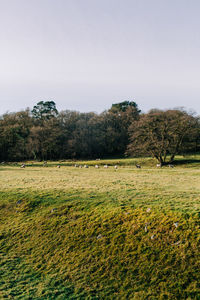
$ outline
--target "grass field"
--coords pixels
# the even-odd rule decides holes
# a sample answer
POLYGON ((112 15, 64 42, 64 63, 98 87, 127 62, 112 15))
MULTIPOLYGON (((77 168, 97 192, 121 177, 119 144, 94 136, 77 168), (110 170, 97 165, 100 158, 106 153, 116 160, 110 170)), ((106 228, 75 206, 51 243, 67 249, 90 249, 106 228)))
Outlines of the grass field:
POLYGON ((200 160, 200 155, 188 158, 179 157, 174 168, 164 167, 160 169, 155 167, 156 162, 151 159, 133 159, 78 162, 79 165, 89 164, 89 168, 74 168, 74 162, 69 161, 55 162, 48 162, 46 167, 36 162, 27 162, 27 167, 22 169, 16 163, 1 165, 0 170, 0 299, 17 299, 200 299, 200 160), (141 163, 142 169, 135 169, 135 163, 141 163), (96 163, 100 165, 99 169, 93 168, 96 163), (108 169, 102 168, 105 163, 109 165, 108 169), (113 167, 116 163, 119 167, 116 171, 113 167), (59 163, 61 168, 55 167, 59 163))

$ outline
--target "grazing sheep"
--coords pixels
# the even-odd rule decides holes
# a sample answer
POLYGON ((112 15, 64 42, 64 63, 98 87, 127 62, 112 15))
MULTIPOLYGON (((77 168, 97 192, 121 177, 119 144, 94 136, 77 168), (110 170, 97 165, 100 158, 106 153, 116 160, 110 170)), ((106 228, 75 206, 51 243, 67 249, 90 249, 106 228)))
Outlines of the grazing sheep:
POLYGON ((108 165, 104 165, 104 168, 108 168, 108 165))
POLYGON ((75 164, 74 167, 77 168, 79 167, 78 164, 75 164))
POLYGON ((99 168, 99 166, 97 165, 95 165, 95 168, 99 168))
POLYGON ((182 242, 180 240, 176 242, 171 245, 178 245, 182 242))
POLYGON ((175 222, 173 225, 177 228, 179 224, 178 222, 175 222))
POLYGON ((88 168, 88 165, 84 165, 84 168, 88 168))
POLYGON ((140 168, 139 169, 142 167, 138 164, 136 164, 136 168, 140 168))
POLYGON ((82 165, 80 165, 79 168, 82 168, 82 165))
POLYGON ((157 164, 156 167, 162 167, 162 165, 161 164, 157 164))
POLYGON ((25 164, 23 164, 22 163, 21 168, 25 168, 25 164))
POLYGON ((115 164, 114 169, 118 169, 118 166, 116 165, 115 164))
POLYGON ((103 238, 102 234, 99 234, 97 237, 98 240, 103 238))
POLYGON ((57 165, 57 168, 60 168, 60 165, 57 165))

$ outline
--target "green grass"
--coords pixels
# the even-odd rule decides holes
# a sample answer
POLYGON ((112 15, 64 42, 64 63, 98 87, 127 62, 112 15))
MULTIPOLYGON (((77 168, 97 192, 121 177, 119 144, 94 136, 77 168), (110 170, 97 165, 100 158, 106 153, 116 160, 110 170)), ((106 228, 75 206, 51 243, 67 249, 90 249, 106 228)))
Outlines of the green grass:
MULTIPOLYGON (((71 167, 75 165, 76 164, 82 167, 87 164, 90 167, 97 165, 102 168, 105 164, 112 167, 116 165, 120 167, 121 168, 132 168, 136 166, 136 164, 140 164, 143 168, 151 168, 149 169, 155 168, 158 162, 157 160, 153 159, 150 157, 144 158, 140 157, 138 158, 127 158, 119 159, 121 158, 115 159, 117 158, 111 159, 89 160, 67 160, 53 161, 49 161, 45 162, 45 166, 43 161, 26 161, 22 162, 25 163, 27 167, 56 167, 59 163, 59 165, 67 167, 71 167)), ((195 168, 193 169, 199 168, 200 162, 200 153, 199 155, 181 156, 176 156, 176 158, 173 164, 175 167, 190 168, 195 168)), ((21 162, 7 162, 9 163, 4 163, 4 166, 10 167, 10 166, 14 167, 18 167, 23 163, 21 162)), ((164 166, 162 167, 164 168, 168 168, 168 165, 164 166)))
POLYGON ((77 162, 90 165, 89 169, 73 167, 74 163, 69 161, 61 162, 61 169, 56 168, 57 162, 48 162, 47 167, 42 167, 42 163, 28 162, 28 167, 21 170, 17 164, 8 164, 0 167, 0 299, 19 299, 200 299, 200 227, 200 182, 199 157, 195 156, 186 161, 180 156, 174 169, 166 168, 156 169, 156 162, 150 159, 135 159, 77 162), (108 169, 92 167, 97 163, 111 165, 108 169), (141 163, 142 169, 136 169, 134 163, 141 163), (113 167, 116 163, 120 166, 117 171, 113 167), (178 228, 174 225, 178 221, 178 228))

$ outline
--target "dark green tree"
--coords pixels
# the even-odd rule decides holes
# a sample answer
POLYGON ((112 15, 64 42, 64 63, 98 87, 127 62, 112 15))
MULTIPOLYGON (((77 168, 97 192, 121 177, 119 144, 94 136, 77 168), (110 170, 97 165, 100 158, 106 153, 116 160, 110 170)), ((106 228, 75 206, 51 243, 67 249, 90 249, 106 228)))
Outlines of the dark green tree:
POLYGON ((120 102, 118 103, 112 104, 110 111, 118 113, 121 112, 125 112, 131 108, 132 109, 131 111, 136 113, 134 114, 139 114, 141 112, 138 108, 138 105, 133 101, 122 101, 124 102, 120 102))
POLYGON ((107 139, 107 149, 111 150, 112 149, 111 155, 116 155, 123 156, 126 150, 127 146, 129 142, 129 136, 128 129, 130 125, 133 121, 137 121, 139 117, 141 111, 138 109, 138 105, 135 102, 131 101, 123 101, 123 102, 112 104, 112 107, 110 108, 105 116, 105 118, 107 126, 106 133, 105 132, 107 139))
POLYGON ((43 102, 45 101, 41 101, 37 103, 38 104, 34 106, 32 111, 31 112, 33 117, 38 120, 48 120, 53 117, 56 117, 58 115, 58 111, 57 111, 55 102, 53 101, 49 101, 43 102))

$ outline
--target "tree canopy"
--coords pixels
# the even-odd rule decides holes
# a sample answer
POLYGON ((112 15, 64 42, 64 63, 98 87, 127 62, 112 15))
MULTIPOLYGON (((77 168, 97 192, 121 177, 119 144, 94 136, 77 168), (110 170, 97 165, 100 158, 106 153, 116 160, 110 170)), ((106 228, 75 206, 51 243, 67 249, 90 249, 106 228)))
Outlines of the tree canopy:
POLYGON ((102 157, 122 157, 126 154, 132 156, 151 155, 163 164, 174 159, 175 155, 179 153, 190 153, 200 151, 200 131, 199 118, 180 110, 173 110, 163 111, 155 109, 146 114, 141 114, 136 103, 127 101, 113 104, 110 109, 99 114, 93 112, 87 113, 83 113, 67 110, 58 112, 54 101, 40 101, 33 107, 32 111, 28 110, 12 113, 3 114, 0 119, 0 161, 13 161, 29 159, 47 160, 48 159, 90 158, 92 159, 102 157))
POLYGON ((31 112, 34 118, 42 120, 47 119, 51 119, 49 118, 56 117, 58 115, 58 111, 57 111, 55 102, 53 101, 49 101, 43 102, 45 101, 41 101, 37 103, 38 104, 34 106, 32 111, 31 112))
POLYGON ((133 101, 123 101, 123 102, 112 104, 110 111, 115 112, 124 112, 131 108, 139 114, 141 112, 138 108, 138 105, 133 101))
POLYGON ((165 111, 153 110, 147 114, 143 114, 138 121, 132 123, 129 129, 130 139, 130 143, 128 147, 127 153, 131 155, 150 155, 158 160, 160 164, 164 164, 168 162, 173 162, 175 155, 186 152, 191 151, 195 151, 197 148, 197 142, 199 138, 199 124, 198 119, 184 111, 178 110, 169 110, 165 111))

